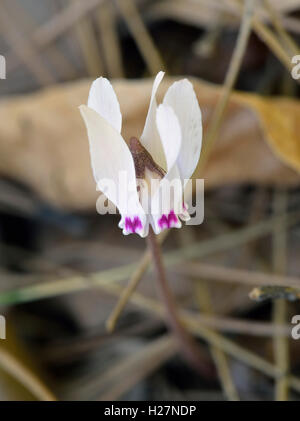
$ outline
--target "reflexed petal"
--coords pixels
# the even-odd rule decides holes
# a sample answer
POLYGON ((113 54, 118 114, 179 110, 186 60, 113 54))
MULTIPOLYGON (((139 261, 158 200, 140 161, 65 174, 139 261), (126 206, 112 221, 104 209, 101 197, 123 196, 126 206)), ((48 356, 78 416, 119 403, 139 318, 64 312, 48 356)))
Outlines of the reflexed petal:
POLYGON ((192 85, 186 78, 172 84, 165 95, 163 103, 172 107, 178 118, 180 124, 182 135, 182 142, 180 154, 178 161, 178 166, 182 179, 189 179, 192 175, 198 163, 200 155, 202 143, 202 121, 200 108, 192 85))
POLYGON ((161 71, 157 75, 154 81, 152 91, 150 103, 143 132, 140 140, 142 144, 147 150, 151 155, 156 163, 162 168, 166 169, 166 162, 164 152, 162 147, 160 137, 156 125, 156 112, 157 108, 156 95, 157 90, 162 79, 165 73, 161 71))
POLYGON ((100 77, 93 81, 90 89, 88 101, 88 106, 93 109, 98 113, 114 127, 119 133, 121 132, 122 120, 119 103, 114 90, 111 84, 106 78, 100 77))
POLYGON ((103 118, 94 110, 84 105, 80 105, 80 111, 87 127, 89 142, 92 167, 94 176, 99 190, 103 191, 107 198, 117 206, 122 216, 119 226, 123 229, 123 234, 136 233, 145 236, 148 231, 148 219, 139 201, 136 186, 136 180, 133 159, 127 145, 120 134, 103 118))

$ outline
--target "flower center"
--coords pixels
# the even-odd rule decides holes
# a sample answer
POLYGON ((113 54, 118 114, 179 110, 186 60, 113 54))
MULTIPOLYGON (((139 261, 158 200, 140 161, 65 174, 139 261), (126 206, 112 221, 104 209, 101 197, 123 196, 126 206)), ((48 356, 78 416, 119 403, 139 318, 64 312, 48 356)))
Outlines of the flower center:
POLYGON ((165 171, 159 166, 155 162, 151 155, 142 145, 139 140, 135 137, 131 137, 129 141, 129 148, 133 158, 135 167, 136 175, 136 179, 146 179, 147 174, 145 173, 147 169, 150 173, 150 178, 157 178, 162 179, 165 175, 165 171))

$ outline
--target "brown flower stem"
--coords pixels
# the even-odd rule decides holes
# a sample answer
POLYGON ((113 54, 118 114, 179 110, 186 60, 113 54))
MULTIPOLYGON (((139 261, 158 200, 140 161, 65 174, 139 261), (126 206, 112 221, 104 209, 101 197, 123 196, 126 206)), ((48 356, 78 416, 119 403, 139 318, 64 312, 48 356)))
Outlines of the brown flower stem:
POLYGON ((162 257, 160 246, 151 227, 150 226, 149 234, 147 238, 149 249, 152 255, 153 262, 157 275, 157 288, 161 299, 164 304, 166 313, 166 321, 170 329, 174 334, 179 344, 186 359, 195 369, 202 374, 205 372, 208 373, 208 368, 204 361, 203 353, 199 348, 196 342, 190 334, 186 330, 178 315, 175 302, 167 281, 164 267, 162 257))

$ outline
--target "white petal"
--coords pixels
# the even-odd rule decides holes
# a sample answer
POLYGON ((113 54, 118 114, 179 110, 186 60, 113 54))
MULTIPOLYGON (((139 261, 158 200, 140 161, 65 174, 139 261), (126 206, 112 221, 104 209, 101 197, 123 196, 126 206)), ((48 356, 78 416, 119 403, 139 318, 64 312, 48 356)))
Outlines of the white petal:
POLYGON ((186 78, 171 85, 166 94, 163 103, 171 106, 177 115, 180 125, 182 133, 182 143, 180 155, 178 159, 178 166, 182 179, 189 179, 192 175, 198 163, 200 155, 202 143, 202 126, 201 111, 192 85, 186 78))
POLYGON ((151 217, 150 221, 155 233, 158 234, 165 229, 170 228, 181 228, 181 223, 179 217, 182 213, 183 210, 182 195, 183 190, 180 175, 176 165, 175 165, 169 173, 164 178, 160 183, 159 188, 155 192, 151 199, 151 217), (178 184, 175 195, 174 193, 173 187, 168 188, 168 183, 174 186, 174 182, 178 184))
POLYGON ((164 76, 164 72, 160 71, 157 75, 154 81, 152 91, 150 103, 143 132, 140 140, 142 144, 147 150, 151 155, 156 163, 160 166, 165 169, 166 167, 166 162, 165 157, 161 143, 160 137, 156 125, 156 112, 157 108, 156 97, 156 93, 160 83, 164 76))
POLYGON ((170 171, 175 164, 178 158, 181 147, 181 130, 178 119, 175 113, 171 107, 163 104, 160 104, 157 110, 156 117, 157 128, 159 133, 164 152, 166 159, 167 167, 167 171, 170 171))
POLYGON ((181 228, 181 223, 178 216, 182 214, 183 208, 182 198, 183 192, 182 180, 176 163, 181 149, 181 132, 178 120, 172 108, 166 105, 161 104, 157 110, 157 126, 166 157, 168 170, 165 176, 161 181, 158 188, 153 194, 151 202, 151 223, 156 234, 167 228, 181 228))
POLYGON ((122 120, 119 103, 117 97, 113 88, 109 81, 105 78, 101 77, 93 81, 90 89, 88 101, 88 106, 93 109, 98 113, 114 127, 119 133, 121 132, 122 120))
POLYGON ((87 127, 89 142, 92 167, 94 176, 97 184, 97 188, 103 192, 111 202, 117 206, 122 216, 119 226, 123 229, 123 233, 127 234, 131 232, 136 232, 142 236, 147 235, 148 229, 148 219, 139 201, 136 185, 136 179, 133 159, 126 143, 122 137, 108 122, 92 109, 84 105, 80 105, 80 111, 87 127))

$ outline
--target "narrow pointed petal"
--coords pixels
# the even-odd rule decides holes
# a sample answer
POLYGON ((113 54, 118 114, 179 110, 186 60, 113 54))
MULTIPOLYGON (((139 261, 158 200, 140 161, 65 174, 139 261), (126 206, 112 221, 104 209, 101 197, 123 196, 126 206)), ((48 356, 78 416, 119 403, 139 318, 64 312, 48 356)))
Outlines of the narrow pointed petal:
POLYGON ((101 77, 93 81, 90 89, 88 101, 88 106, 93 109, 98 113, 113 127, 121 134, 122 118, 119 103, 117 97, 113 88, 109 81, 105 78, 101 77))
POLYGON ((198 163, 200 155, 202 143, 202 124, 201 111, 192 85, 186 78, 172 84, 165 95, 163 103, 172 107, 178 118, 182 133, 182 143, 180 155, 178 159, 178 166, 182 179, 189 179, 192 175, 198 163))
POLYGON ((123 234, 136 233, 145 236, 148 231, 148 219, 139 201, 136 185, 136 181, 135 170, 132 156, 126 143, 120 134, 103 118, 94 110, 84 105, 79 107, 87 128, 90 148, 91 161, 94 177, 97 184, 97 188, 103 192, 111 202, 117 206, 122 216, 119 226, 123 229, 123 234))
POLYGON ((157 164, 162 168, 166 169, 166 161, 163 149, 158 131, 156 125, 156 113, 157 109, 156 94, 158 88, 164 76, 164 72, 160 71, 157 75, 154 81, 152 91, 150 103, 143 132, 140 139, 142 144, 147 150, 151 155, 157 164))

